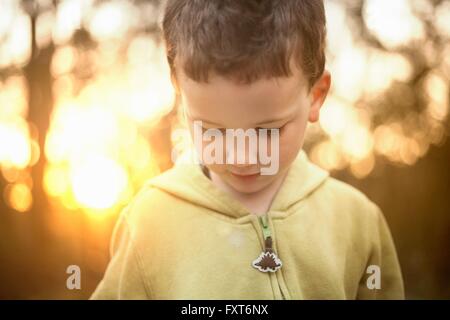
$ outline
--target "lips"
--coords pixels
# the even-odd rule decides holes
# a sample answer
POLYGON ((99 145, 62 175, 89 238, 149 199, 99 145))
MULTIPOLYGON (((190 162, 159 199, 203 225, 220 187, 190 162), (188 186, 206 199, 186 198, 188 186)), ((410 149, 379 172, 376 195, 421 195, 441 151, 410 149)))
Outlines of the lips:
POLYGON ((255 173, 248 173, 242 174, 244 173, 238 173, 230 172, 232 175, 238 178, 243 179, 250 179, 258 177, 260 175, 259 172, 255 173))

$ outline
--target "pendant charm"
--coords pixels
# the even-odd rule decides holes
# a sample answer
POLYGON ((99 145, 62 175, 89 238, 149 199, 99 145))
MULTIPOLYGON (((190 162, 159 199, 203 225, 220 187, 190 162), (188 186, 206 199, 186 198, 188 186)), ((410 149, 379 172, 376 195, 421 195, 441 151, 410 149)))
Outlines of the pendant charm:
POLYGON ((271 237, 268 237, 265 241, 265 250, 252 262, 252 266, 262 272, 275 272, 282 267, 282 262, 275 253, 272 248, 272 244, 271 237))
POLYGON ((259 257, 252 262, 252 266, 262 272, 275 272, 282 267, 282 263, 281 261, 273 251, 263 251, 259 256, 259 257))

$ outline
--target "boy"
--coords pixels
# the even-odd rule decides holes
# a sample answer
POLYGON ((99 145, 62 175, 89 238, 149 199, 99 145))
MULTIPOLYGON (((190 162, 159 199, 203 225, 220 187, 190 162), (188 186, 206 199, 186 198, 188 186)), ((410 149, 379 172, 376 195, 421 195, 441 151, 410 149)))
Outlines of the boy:
MULTIPOLYGON (((404 297, 401 273, 392 238, 382 214, 377 206, 357 190, 330 177, 328 173, 309 162, 301 147, 307 122, 315 122, 330 87, 330 74, 325 69, 325 15, 322 0, 168 0, 163 21, 163 30, 172 78, 193 137, 197 126, 209 138, 196 142, 202 163, 180 164, 148 181, 131 203, 123 210, 114 232, 111 246, 112 258, 104 277, 93 295, 92 299, 400 299, 404 297), (231 129, 256 130, 257 146, 241 148, 222 144, 210 154, 216 161, 205 161, 202 153, 212 140, 231 129), (263 154, 259 150, 269 146, 266 153, 276 160, 275 172, 263 175, 263 154), (244 154, 243 161, 228 157, 239 152, 244 154)), ((245 138, 251 140, 255 135, 248 134, 245 138)))

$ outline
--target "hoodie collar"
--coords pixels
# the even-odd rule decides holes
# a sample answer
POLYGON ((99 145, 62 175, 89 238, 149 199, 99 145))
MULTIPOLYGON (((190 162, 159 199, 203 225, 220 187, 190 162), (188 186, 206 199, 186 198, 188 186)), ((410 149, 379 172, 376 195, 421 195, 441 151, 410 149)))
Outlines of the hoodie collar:
MULTIPOLYGON (((228 193, 220 189, 210 180, 204 175, 199 164, 192 163, 186 163, 186 160, 175 164, 171 169, 149 180, 146 184, 155 187, 193 204, 197 206, 201 206, 233 218, 239 218, 252 214, 244 205, 233 197, 228 193)), ((328 176, 328 172, 322 169, 310 162, 305 152, 301 150, 292 164, 280 188, 274 198, 270 207, 269 212, 284 212, 292 205, 302 200, 322 184, 328 176)))

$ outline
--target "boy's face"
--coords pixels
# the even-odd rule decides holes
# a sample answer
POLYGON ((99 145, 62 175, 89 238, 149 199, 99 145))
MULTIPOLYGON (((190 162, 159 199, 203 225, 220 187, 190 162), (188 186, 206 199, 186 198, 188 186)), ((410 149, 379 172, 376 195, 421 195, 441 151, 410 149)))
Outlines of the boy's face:
MULTIPOLYGON (((181 72, 177 73, 175 86, 180 94, 182 103, 191 133, 194 138, 194 121, 202 121, 203 131, 211 128, 220 129, 244 129, 274 128, 279 129, 278 150, 278 169, 275 174, 267 175, 260 175, 262 166, 259 155, 256 163, 247 162, 242 164, 237 162, 220 164, 206 164, 210 172, 235 191, 242 193, 254 193, 262 190, 284 175, 287 171, 303 145, 305 130, 308 121, 313 122, 318 120, 319 110, 325 98, 330 86, 330 74, 326 71, 309 92, 306 79, 300 69, 294 68, 292 77, 285 77, 266 79, 261 79, 250 84, 241 84, 217 75, 210 75, 208 83, 198 83, 188 78, 181 72)), ((249 143, 245 143, 245 150, 233 150, 245 152, 245 159, 250 160, 249 153, 254 151, 258 154, 258 150, 249 150, 249 143)), ((271 142, 267 141, 269 155, 272 151, 271 142)), ((203 148, 211 142, 203 142, 203 148)), ((224 155, 229 151, 225 150, 224 155)))

